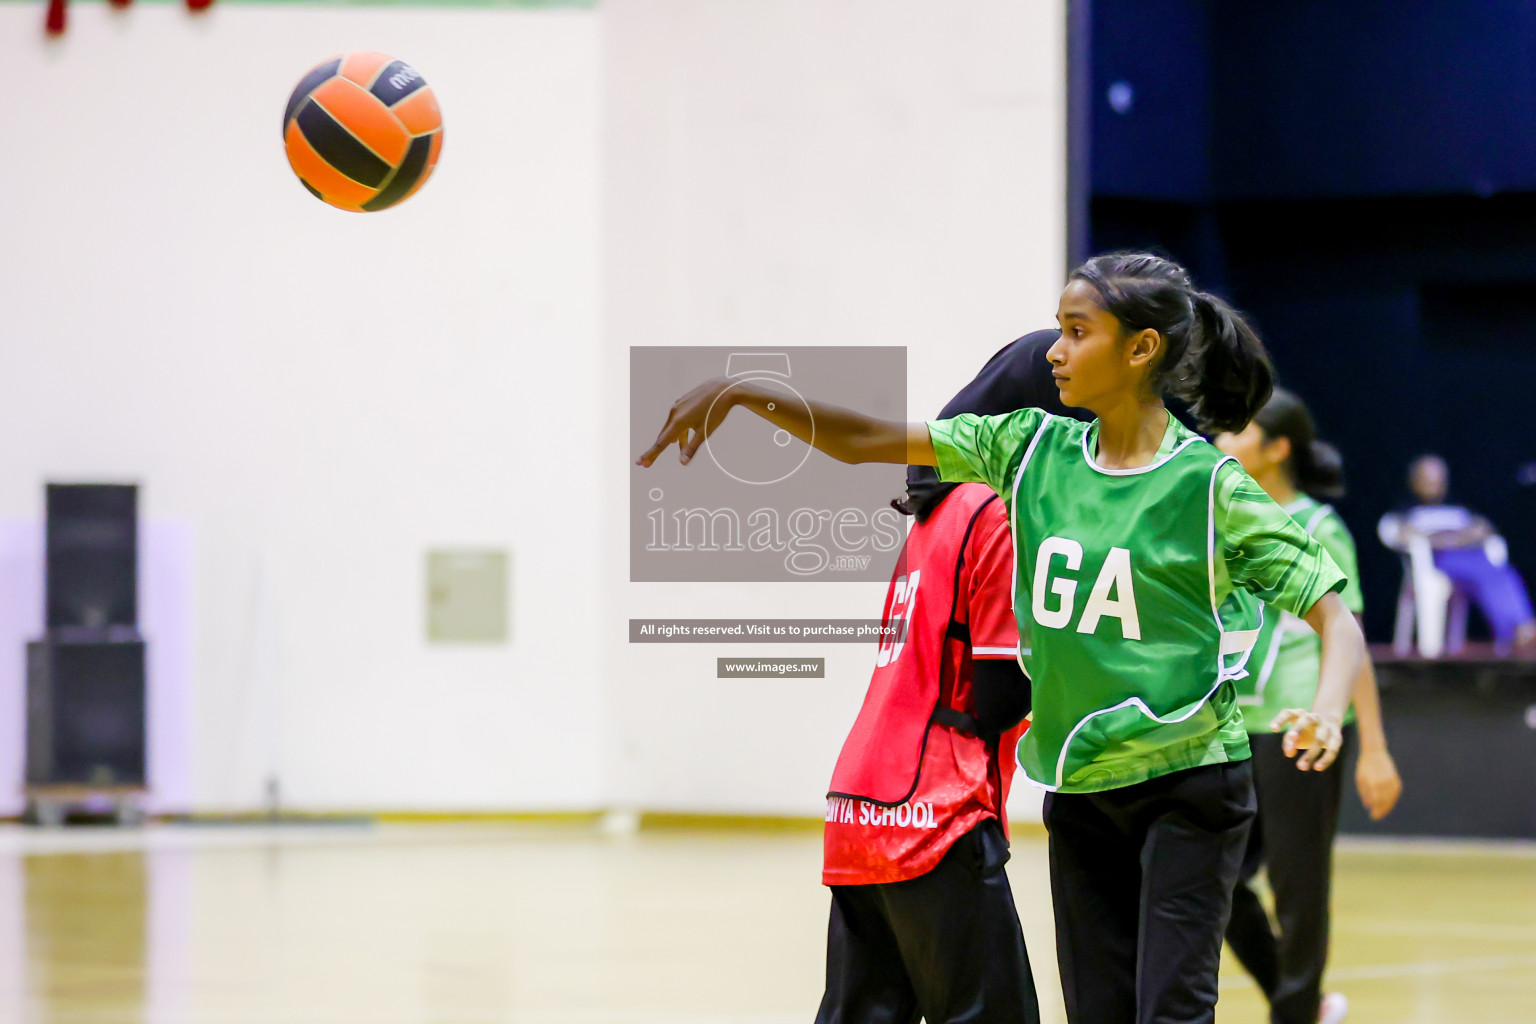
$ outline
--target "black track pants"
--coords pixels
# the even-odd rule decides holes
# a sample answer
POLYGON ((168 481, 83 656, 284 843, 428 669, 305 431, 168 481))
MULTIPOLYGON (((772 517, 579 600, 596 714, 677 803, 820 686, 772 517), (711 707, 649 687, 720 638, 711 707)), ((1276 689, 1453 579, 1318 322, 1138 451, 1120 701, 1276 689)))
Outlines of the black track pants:
POLYGON ((1211 1024, 1214 1020, 1221 945, 1255 807, 1252 771, 1247 760, 1184 770, 1120 789, 1090 794, 1048 794, 1045 806, 1059 962, 1068 1021, 1072 1024, 1211 1024))
POLYGON ((1251 833, 1226 938, 1235 955, 1264 991, 1271 1005, 1271 1024, 1313 1024, 1317 1019, 1329 942, 1329 906, 1333 843, 1338 821, 1345 763, 1355 730, 1345 730, 1345 749, 1327 771, 1299 772, 1281 748, 1282 734, 1250 735, 1259 814, 1251 833), (1266 867, 1275 902, 1278 936, 1251 882, 1261 865, 1266 867))
POLYGON ((1008 857, 1007 842, 997 821, 987 821, 958 840, 936 867, 923 876, 895 883, 834 887, 828 938, 826 991, 816 1019, 818 1024, 916 1024, 920 1017, 933 1024, 1038 1024, 1040 1018, 1035 990, 1017 912, 1004 867, 1008 857))

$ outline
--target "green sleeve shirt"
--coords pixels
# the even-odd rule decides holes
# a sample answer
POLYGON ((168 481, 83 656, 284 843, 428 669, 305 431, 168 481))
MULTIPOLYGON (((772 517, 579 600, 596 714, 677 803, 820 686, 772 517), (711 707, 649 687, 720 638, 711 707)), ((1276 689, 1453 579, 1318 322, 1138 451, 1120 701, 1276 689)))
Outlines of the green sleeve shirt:
POLYGON ((1297 524, 1235 461, 1224 463, 1218 472, 1216 503, 1217 534, 1225 557, 1218 562, 1218 598, 1224 597, 1233 585, 1246 589, 1268 605, 1303 618, 1326 593, 1343 590, 1350 581, 1318 539, 1297 524), (1225 588, 1221 576, 1228 577, 1225 588))
MULTIPOLYGON (((1311 707, 1315 700, 1321 665, 1321 641, 1309 625, 1277 609, 1269 608, 1263 633, 1248 666, 1251 676, 1240 684, 1240 701, 1249 733, 1271 733, 1270 725, 1283 709, 1311 707)), ((1363 609, 1354 542, 1340 516, 1331 508, 1303 495, 1284 509, 1328 554, 1349 580, 1340 594, 1345 606, 1358 615, 1363 609)), ((1353 707, 1346 713, 1346 724, 1354 719, 1353 707)))
POLYGON ((1229 602, 1235 589, 1302 616, 1323 596, 1346 582, 1330 557, 1241 468, 1170 416, 1156 455, 1144 469, 1107 471, 1093 462, 1097 425, 1061 420, 1033 408, 998 416, 964 415, 928 424, 941 480, 983 482, 1002 495, 1024 551, 1016 550, 1016 599, 1026 671, 1039 670, 1035 723, 1021 747, 1020 763, 1035 781, 1073 793, 1127 785, 1174 770, 1247 758, 1250 746, 1231 679, 1211 669, 1239 670, 1217 653, 1227 635, 1243 630, 1250 602, 1229 602), (1116 624, 1105 625, 1110 592, 1134 595, 1136 578, 1156 579, 1157 565, 1131 562, 1131 550, 1178 569, 1177 583, 1150 583, 1132 636, 1118 610, 1116 624), (1108 583, 1112 553, 1123 554, 1120 582, 1108 583), (1147 637, 1145 649, 1123 643, 1147 637))
POLYGON ((1048 414, 1035 407, 995 416, 981 416, 967 413, 947 420, 931 421, 927 424, 937 458, 937 471, 942 481, 949 482, 980 482, 986 484, 1011 503, 1011 478, 1028 444, 1048 414))
MULTIPOLYGON (((1324 594, 1344 588, 1349 581, 1317 538, 1308 535, 1233 459, 1219 469, 1216 499, 1217 534, 1224 557, 1217 560, 1217 598, 1223 600, 1234 586, 1243 587, 1268 604, 1303 617, 1324 594)), ((928 423, 940 478, 947 482, 982 482, 993 488, 1012 509, 1011 479, 1030 441, 1048 414, 1038 409, 1025 409, 997 416, 967 414, 928 423)), ((1157 454, 1162 456, 1193 435, 1172 416, 1157 454)))

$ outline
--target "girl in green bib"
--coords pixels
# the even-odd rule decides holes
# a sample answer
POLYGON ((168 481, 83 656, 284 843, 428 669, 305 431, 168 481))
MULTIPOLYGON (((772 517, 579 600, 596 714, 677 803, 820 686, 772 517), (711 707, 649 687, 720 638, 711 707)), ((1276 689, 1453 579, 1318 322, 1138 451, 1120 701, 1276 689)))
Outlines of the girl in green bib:
POLYGON ((1035 409, 922 423, 893 423, 824 404, 775 401, 778 394, 726 379, 710 380, 676 402, 657 440, 636 462, 646 467, 675 441, 686 464, 736 405, 745 407, 840 461, 932 464, 944 481, 984 481, 1006 502, 1015 549, 1014 611, 1020 634, 1020 660, 1033 685, 1033 723, 1018 747, 1018 760, 1030 782, 1045 788, 1058 957, 1069 1020, 1076 1024, 1209 1024, 1214 1020, 1220 947, 1255 805, 1248 738, 1233 682, 1244 677, 1266 604, 1303 618, 1322 638, 1320 683, 1310 707, 1287 708, 1275 721, 1300 770, 1325 770, 1338 755, 1351 686, 1364 656, 1364 637, 1337 593, 1347 581, 1325 551, 1232 460, 1172 417, 1163 403, 1167 393, 1185 400, 1207 431, 1240 431, 1270 396, 1272 374, 1262 344, 1247 323, 1219 299, 1194 289, 1183 267, 1153 255, 1120 254, 1094 258, 1073 272, 1057 308, 1061 335, 1048 353, 1062 401, 1095 414, 1092 424, 1059 418, 1035 409))
MULTIPOLYGON (((1295 773, 1269 725, 1284 709, 1310 703, 1318 683, 1320 648, 1318 637, 1292 614, 1270 609, 1251 657, 1248 675, 1236 685, 1252 749, 1258 812, 1249 840, 1227 934, 1228 945, 1267 995, 1273 1024, 1338 1024, 1346 1018, 1348 1003, 1339 992, 1323 996, 1321 986, 1328 953, 1331 856, 1342 791, 1343 759, 1323 773, 1295 773), (1251 883, 1259 867, 1265 865, 1274 900, 1278 934, 1251 883)), ((1353 578, 1357 564, 1353 540, 1336 510, 1318 499, 1337 499, 1344 494, 1342 464, 1336 451, 1318 438, 1307 406, 1292 392, 1278 389, 1244 430, 1219 434, 1213 442, 1224 452, 1237 457, 1252 478, 1353 578)), ((1356 681, 1353 702, 1359 727, 1346 720, 1346 746, 1359 742, 1355 784, 1372 818, 1381 819, 1392 809, 1402 785, 1386 744, 1374 676, 1367 658, 1356 681)), ((1362 612, 1360 586, 1352 578, 1340 596, 1352 613, 1362 612)))

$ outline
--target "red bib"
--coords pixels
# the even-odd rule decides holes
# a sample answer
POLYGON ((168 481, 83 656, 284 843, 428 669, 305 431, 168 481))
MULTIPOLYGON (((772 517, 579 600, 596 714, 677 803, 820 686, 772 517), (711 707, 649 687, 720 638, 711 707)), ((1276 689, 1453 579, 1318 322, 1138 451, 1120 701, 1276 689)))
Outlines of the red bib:
POLYGON ((986 486, 967 483, 950 492, 927 520, 912 527, 888 591, 883 621, 900 629, 882 643, 862 708, 840 754, 829 789, 824 880, 829 884, 859 884, 900 880, 930 871, 955 840, 987 816, 1002 819, 1017 730, 990 744, 974 734, 970 687, 974 648, 984 656, 1009 656, 1018 644, 1009 598, 1013 562, 1001 500, 986 486), (985 602, 985 615, 976 615, 975 602, 985 602), (999 764, 999 748, 1007 752, 1007 765, 999 764), (988 635, 972 637, 973 624, 988 635))

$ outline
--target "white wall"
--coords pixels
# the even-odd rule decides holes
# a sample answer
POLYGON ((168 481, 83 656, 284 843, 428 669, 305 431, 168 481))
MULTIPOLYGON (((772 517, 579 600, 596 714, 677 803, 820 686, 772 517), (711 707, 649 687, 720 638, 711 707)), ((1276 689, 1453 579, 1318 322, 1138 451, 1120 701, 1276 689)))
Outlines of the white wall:
MULTIPOLYGON (((599 31, 595 11, 219 4, 199 19, 175 5, 72 5, 68 36, 52 46, 42 41, 38 4, 0 4, 0 55, 14 84, 0 189, 0 339, 0 518, 40 518, 43 480, 140 480, 144 518, 188 520, 195 535, 191 805, 203 810, 257 806, 267 774, 277 772, 291 807, 594 807, 603 801, 596 730, 548 727, 598 717, 598 665, 570 654, 601 580, 595 546, 602 512, 581 489, 552 487, 540 468, 596 449, 596 424, 569 407, 598 366, 599 31), (310 198, 288 171, 279 140, 280 115, 291 87, 310 65, 345 49, 377 49, 410 59, 436 89, 446 117, 445 149, 433 180, 405 205, 376 215, 345 215, 310 198), (425 644, 423 562, 429 545, 510 547, 513 559, 513 643, 504 647, 450 649, 425 644)), ((0 787, 14 792, 20 737, 3 736, 0 787)))
POLYGON ((838 748, 856 711, 875 656, 871 646, 627 645, 623 622, 630 616, 877 616, 884 588, 878 585, 825 583, 710 586, 627 583, 628 394, 623 370, 630 345, 880 344, 908 346, 911 415, 933 415, 998 346, 1051 323, 1064 271, 1064 21, 1060 0, 609 0, 604 5, 604 344, 607 379, 603 482, 614 512, 604 522, 611 793, 620 804, 693 810, 817 813, 838 748), (825 655, 826 680, 729 681, 714 679, 717 655, 825 655))
MULTIPOLYGON (((8 106, 8 160, 0 169, 0 437, 0 520, 37 522, 44 479, 139 479, 146 520, 186 524, 192 539, 188 806, 201 810, 256 807, 273 772, 290 806, 317 808, 641 808, 814 813, 873 663, 871 646, 805 647, 829 660, 825 681, 717 681, 713 659, 755 649, 626 644, 629 616, 875 616, 880 584, 634 585, 627 583, 628 346, 652 344, 871 344, 908 346, 912 415, 932 414, 1006 340, 1050 323, 1063 269, 1063 38, 1060 0, 605 0, 597 10, 222 3, 196 20, 174 5, 73 5, 67 38, 45 45, 37 5, 0 3, 0 54, 24 101, 8 106), (409 58, 438 90, 448 128, 442 162, 424 191, 394 211, 354 216, 326 209, 292 180, 279 147, 279 111, 298 75, 328 54, 361 47, 409 58), (423 553, 430 545, 506 545, 513 553, 513 641, 508 647, 449 650, 423 642, 423 553)), ((20 753, 0 765, 0 791, 14 791, 20 753)))

